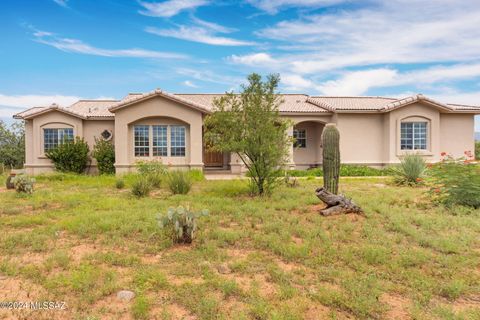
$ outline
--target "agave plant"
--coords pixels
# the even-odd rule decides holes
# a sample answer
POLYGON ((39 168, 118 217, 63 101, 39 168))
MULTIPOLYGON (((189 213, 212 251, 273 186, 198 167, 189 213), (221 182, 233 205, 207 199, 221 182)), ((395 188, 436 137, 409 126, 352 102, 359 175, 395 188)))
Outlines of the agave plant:
POLYGON ((408 154, 401 158, 401 162, 398 167, 394 168, 395 178, 395 182, 398 184, 413 185, 417 185, 423 181, 423 177, 427 168, 426 163, 422 156, 415 154, 408 154))
POLYGON ((166 215, 158 214, 157 217, 158 224, 161 229, 165 229, 169 232, 172 239, 175 243, 191 243, 196 236, 196 232, 198 228, 197 223, 197 219, 202 216, 208 216, 208 210, 203 210, 199 212, 193 212, 187 207, 180 206, 176 208, 169 208, 166 215))

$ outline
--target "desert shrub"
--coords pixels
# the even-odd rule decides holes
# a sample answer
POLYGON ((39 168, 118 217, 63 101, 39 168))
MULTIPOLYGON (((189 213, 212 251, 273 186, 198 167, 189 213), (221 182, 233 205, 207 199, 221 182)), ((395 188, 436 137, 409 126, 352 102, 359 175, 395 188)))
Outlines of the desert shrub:
POLYGON ((60 144, 54 149, 46 153, 47 158, 49 158, 53 163, 56 170, 63 172, 84 173, 88 163, 89 159, 89 147, 83 138, 77 137, 73 140, 67 140, 60 144))
POLYGON ((114 165, 115 161, 115 151, 112 142, 101 139, 95 139, 95 144, 94 149, 92 155, 97 161, 97 167, 100 174, 115 174, 115 169, 114 165))
POLYGON ((138 176, 134 181, 132 185, 132 189, 131 191, 133 195, 139 198, 142 197, 148 196, 151 190, 151 186, 150 182, 147 177, 143 176, 138 176))
POLYGON ((16 191, 20 193, 26 193, 30 194, 34 192, 34 187, 35 179, 28 176, 24 174, 19 174, 12 178, 12 181, 14 185, 16 191))
POLYGON ((191 243, 195 238, 198 227, 197 224, 197 220, 199 217, 208 215, 208 210, 203 210, 199 212, 193 212, 187 207, 185 208, 180 206, 176 208, 169 208, 167 214, 164 215, 160 214, 157 215, 158 226, 165 231, 174 243, 191 243))
POLYGON ((17 122, 9 126, 4 122, 0 120, 0 166, 4 165, 9 168, 22 168, 25 161, 25 130, 23 122, 17 122))
POLYGON ((166 166, 160 161, 153 160, 155 161, 140 161, 136 163, 138 173, 146 178, 151 186, 152 187, 157 188, 161 186, 162 177, 166 174, 167 170, 166 166))
POLYGON ((284 182, 287 187, 295 187, 299 186, 297 177, 292 176, 290 175, 288 170, 285 171, 284 182))
POLYGON ((407 154, 401 158, 401 162, 399 166, 394 167, 394 180, 396 184, 403 185, 408 185, 412 186, 421 183, 427 167, 425 161, 421 155, 415 154, 407 154))
POLYGON ((480 208, 480 165, 472 163, 468 160, 460 159, 455 160, 449 156, 442 161, 431 166, 429 175, 430 179, 430 193, 435 201, 442 203, 448 206, 455 205, 459 205, 480 208))
POLYGON ((480 141, 476 141, 475 144, 475 159, 480 160, 480 141))
POLYGON ((176 170, 169 172, 169 173, 167 177, 167 184, 170 190, 173 194, 186 194, 190 191, 192 184, 192 182, 190 176, 187 171, 176 170))
POLYGON ((117 179, 115 183, 115 187, 118 189, 123 189, 125 186, 125 181, 122 179, 117 179))

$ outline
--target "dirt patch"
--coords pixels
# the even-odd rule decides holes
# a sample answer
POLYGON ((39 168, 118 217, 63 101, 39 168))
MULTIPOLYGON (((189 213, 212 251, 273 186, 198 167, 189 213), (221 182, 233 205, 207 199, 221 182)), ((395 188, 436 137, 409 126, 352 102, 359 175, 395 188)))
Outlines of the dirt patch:
POLYGON ((67 248, 70 255, 73 261, 78 262, 82 260, 83 258, 87 256, 95 253, 99 251, 98 246, 92 243, 84 243, 79 245, 78 245, 67 248))
MULTIPOLYGON (((20 280, 16 278, 8 277, 0 275, 0 301, 36 302, 37 301, 55 301, 55 299, 48 299, 47 294, 43 288, 39 286, 24 280, 20 280)), ((41 320, 46 319, 50 319, 54 320, 67 319, 68 309, 68 301, 65 300, 67 309, 63 310, 36 310, 28 308, 16 309, 17 310, 0 309, 0 319, 37 319, 41 320)))
POLYGON ((268 281, 268 275, 258 273, 252 276, 235 274, 221 275, 228 279, 236 282, 240 289, 244 291, 248 291, 255 287, 258 291, 261 296, 266 297, 272 297, 277 293, 277 289, 275 284, 268 281))
POLYGON ((201 278, 184 277, 174 276, 168 276, 167 279, 168 283, 172 284, 176 286, 180 286, 186 283, 197 284, 201 284, 205 281, 201 278))
POLYGON ((323 209, 327 206, 323 203, 319 203, 317 204, 311 205, 301 208, 292 210, 291 213, 292 214, 297 215, 301 215, 302 216, 308 214, 318 214, 321 212, 319 211, 323 209))
POLYGON ((174 303, 164 306, 167 311, 172 317, 172 319, 177 320, 195 320, 198 318, 195 316, 190 314, 190 312, 180 305, 175 303, 174 303))
POLYGON ((396 294, 385 293, 379 299, 382 303, 386 304, 389 308, 385 314, 385 319, 401 319, 399 320, 411 319, 408 310, 409 304, 410 306, 410 301, 406 298, 396 294))
POLYGON ((314 305, 309 307, 305 313, 304 319, 307 320, 327 319, 331 318, 330 317, 331 310, 328 307, 321 305, 314 305))
POLYGON ((285 262, 281 260, 277 260, 276 263, 281 270, 285 272, 295 272, 295 271, 303 268, 303 266, 298 264, 285 262))
POLYGON ((304 244, 302 243, 304 242, 302 238, 298 237, 299 236, 292 235, 291 238, 294 243, 298 245, 304 244))
POLYGON ((467 309, 472 309, 476 308, 476 309, 480 308, 480 295, 473 295, 471 296, 463 297, 456 300, 452 303, 447 304, 451 305, 453 310, 457 312, 459 312, 463 311, 467 309))
POLYGON ((226 250, 229 257, 235 259, 244 259, 246 258, 251 254, 255 252, 254 250, 245 249, 235 248, 230 248, 226 250))
POLYGON ((130 312, 131 305, 134 301, 127 302, 119 300, 116 296, 116 292, 104 298, 96 301, 92 308, 97 313, 101 313, 104 318, 124 320, 128 320, 133 319, 130 312))

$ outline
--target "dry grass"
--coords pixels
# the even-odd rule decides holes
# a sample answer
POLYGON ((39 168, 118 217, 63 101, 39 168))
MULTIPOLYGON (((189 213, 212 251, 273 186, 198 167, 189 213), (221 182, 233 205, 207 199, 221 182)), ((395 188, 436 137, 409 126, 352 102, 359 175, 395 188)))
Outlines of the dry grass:
POLYGON ((130 195, 131 177, 125 177, 126 189, 115 189, 115 177, 85 177, 57 175, 40 177, 35 194, 24 196, 0 188, 0 301, 65 301, 68 307, 65 311, 0 310, 0 318, 79 319, 384 319, 480 319, 480 212, 459 208, 448 211, 430 204, 422 189, 391 186, 386 179, 368 178, 343 179, 341 190, 355 199, 366 211, 365 216, 350 215, 324 218, 318 215, 319 205, 313 191, 319 181, 302 179, 298 188, 278 188, 270 198, 250 198, 246 181, 205 181, 195 183, 189 195, 172 195, 164 188, 146 198, 138 199, 130 195), (192 246, 173 246, 156 226, 155 214, 180 204, 188 204, 195 210, 208 208, 211 215, 201 220, 199 235, 192 246), (133 290, 137 297, 130 302, 117 301, 116 294, 121 289, 133 290), (227 265, 227 272, 218 272, 218 265, 227 265))

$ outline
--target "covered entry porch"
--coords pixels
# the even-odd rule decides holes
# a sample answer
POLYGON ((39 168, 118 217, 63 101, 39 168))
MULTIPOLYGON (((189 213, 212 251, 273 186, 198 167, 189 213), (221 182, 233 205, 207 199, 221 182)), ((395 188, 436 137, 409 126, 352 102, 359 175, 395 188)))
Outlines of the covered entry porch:
POLYGON ((291 129, 291 134, 295 140, 295 141, 291 147, 290 158, 289 164, 290 168, 302 170, 314 167, 317 167, 322 164, 322 151, 321 136, 326 122, 316 120, 298 121, 291 129))

